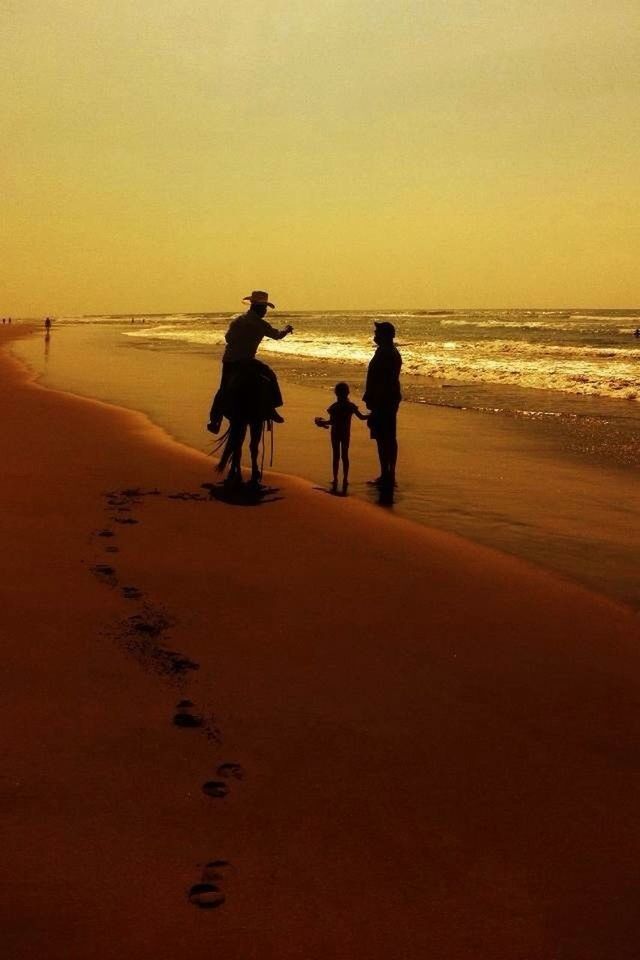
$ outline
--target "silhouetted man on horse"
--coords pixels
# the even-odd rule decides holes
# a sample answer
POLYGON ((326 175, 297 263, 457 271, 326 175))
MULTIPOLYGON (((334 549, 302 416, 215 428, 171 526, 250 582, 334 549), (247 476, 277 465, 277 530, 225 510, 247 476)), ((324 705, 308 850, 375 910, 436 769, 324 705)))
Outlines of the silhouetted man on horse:
POLYGON ((262 378, 264 382, 263 389, 266 419, 282 423, 283 419, 277 411, 283 402, 276 375, 269 366, 256 359, 256 352, 264 336, 276 340, 282 339, 294 330, 290 323, 282 330, 277 330, 264 319, 268 309, 274 309, 274 304, 269 301, 267 292, 256 290, 242 300, 251 304, 247 312, 233 319, 225 336, 227 345, 222 360, 222 374, 220 387, 214 398, 210 414, 209 431, 215 434, 219 432, 223 417, 228 415, 227 411, 233 407, 234 391, 232 387, 234 380, 240 376, 246 381, 247 377, 262 378))
POLYGON ((256 352, 264 337, 276 340, 282 339, 294 330, 289 324, 282 331, 272 327, 265 318, 268 308, 274 309, 266 291, 255 290, 243 300, 250 304, 247 312, 233 319, 225 336, 226 346, 222 361, 222 373, 220 386, 214 398, 207 429, 214 434, 219 433, 223 417, 227 417, 230 425, 219 468, 223 470, 231 461, 231 478, 240 479, 240 462, 242 447, 248 427, 251 433, 252 479, 257 481, 261 475, 257 465, 257 456, 263 424, 270 421, 284 422, 278 411, 283 402, 276 374, 269 366, 256 359, 256 352))

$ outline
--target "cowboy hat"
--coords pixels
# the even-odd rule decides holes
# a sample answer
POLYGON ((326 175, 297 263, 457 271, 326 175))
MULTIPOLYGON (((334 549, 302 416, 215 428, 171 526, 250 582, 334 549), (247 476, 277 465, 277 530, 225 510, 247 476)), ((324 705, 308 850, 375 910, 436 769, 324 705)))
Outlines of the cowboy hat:
POLYGON ((274 308, 274 304, 270 302, 268 298, 269 296, 266 291, 254 290, 249 296, 243 298, 243 302, 248 302, 252 303, 265 304, 270 308, 274 308))

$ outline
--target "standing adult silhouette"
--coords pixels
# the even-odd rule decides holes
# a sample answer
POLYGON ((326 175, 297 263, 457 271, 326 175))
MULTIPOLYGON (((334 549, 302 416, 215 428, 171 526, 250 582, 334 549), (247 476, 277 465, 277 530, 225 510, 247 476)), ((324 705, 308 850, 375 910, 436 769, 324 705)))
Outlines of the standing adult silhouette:
POLYGON ((398 452, 397 433, 397 412, 402 398, 399 381, 402 359, 394 341, 396 331, 394 325, 387 321, 375 322, 374 342, 376 349, 368 367, 363 400, 370 411, 368 421, 371 437, 376 441, 380 467, 380 476, 371 482, 387 493, 392 492, 394 487, 398 452))

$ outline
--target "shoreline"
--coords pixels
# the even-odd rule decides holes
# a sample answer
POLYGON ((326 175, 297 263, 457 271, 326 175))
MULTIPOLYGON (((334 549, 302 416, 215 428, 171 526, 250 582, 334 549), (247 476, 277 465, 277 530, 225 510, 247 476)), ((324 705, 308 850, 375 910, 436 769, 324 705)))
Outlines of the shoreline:
MULTIPOLYGON (((520 421, 509 417, 469 416, 469 411, 406 402, 400 416, 400 485, 393 512, 426 528, 439 529, 522 560, 639 610, 640 594, 636 573, 640 515, 634 507, 636 478, 634 469, 595 463, 564 447, 549 425, 520 421)), ((203 429, 219 367, 214 356, 205 351, 135 348, 121 333, 88 328, 63 327, 52 337, 50 352, 37 336, 21 343, 18 353, 48 386, 82 396, 96 397, 124 408, 142 411, 179 442, 203 452, 214 440, 203 429)), ((283 475, 307 479, 323 488, 328 487, 330 453, 326 437, 312 424, 315 416, 323 414, 331 399, 330 385, 310 382, 284 362, 279 370, 286 400, 284 427, 275 429, 275 468, 283 475)), ((375 499, 365 480, 378 474, 375 446, 360 423, 352 431, 350 494, 369 503, 375 499)), ((357 380, 351 394, 358 400, 357 380)))
MULTIPOLYGON (((9 359, 23 374, 25 383, 28 387, 59 395, 80 403, 94 404, 105 411, 112 411, 123 418, 131 417, 131 428, 155 443, 178 448, 186 455, 190 455, 217 481, 217 475, 211 471, 216 459, 173 435, 143 411, 129 407, 44 384, 36 372, 30 370, 19 358, 8 353, 0 333, 0 359, 9 359)), ((422 524, 388 510, 380 510, 378 506, 359 497, 344 498, 348 509, 363 509, 374 523, 397 525, 415 534, 422 530, 429 537, 441 537, 446 541, 493 555, 503 560, 520 566, 527 571, 567 583, 626 612, 630 610, 628 606, 587 587, 523 558, 481 544, 455 533, 422 524)), ((265 468, 264 474, 269 488, 275 483, 297 486, 308 494, 316 492, 329 493, 318 488, 312 479, 302 475, 265 468)), ((246 454, 243 463, 243 472, 247 473, 246 454)), ((27 331, 24 336, 30 336, 34 331, 27 331)), ((6 339, 20 339, 20 335, 6 339)))
POLYGON ((281 960, 401 956, 410 960, 495 960, 495 956, 611 960, 633 955, 640 928, 632 890, 640 847, 634 825, 639 793, 635 770, 640 682, 638 618, 611 601, 503 554, 386 514, 362 502, 325 497, 303 479, 270 475, 279 492, 270 502, 246 509, 200 498, 210 459, 172 440, 143 414, 42 387, 7 351, 2 337, 3 474, 3 584, 6 600, 1 613, 10 724, 0 791, 9 812, 3 876, 3 924, 10 960, 137 957, 172 960, 218 949, 232 960, 281 960), (197 909, 188 892, 205 881, 227 898, 216 910, 197 909), (172 722, 177 711, 203 717, 202 728, 181 728, 172 722), (213 781, 223 795, 202 790, 213 781))

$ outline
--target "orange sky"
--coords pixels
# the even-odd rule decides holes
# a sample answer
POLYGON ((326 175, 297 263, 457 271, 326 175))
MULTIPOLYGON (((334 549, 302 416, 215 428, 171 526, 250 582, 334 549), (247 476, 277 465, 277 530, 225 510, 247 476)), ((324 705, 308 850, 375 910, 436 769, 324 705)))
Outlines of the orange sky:
POLYGON ((315 8, 305 0, 247 0, 240 5, 213 0, 17 0, 3 4, 3 182, 0 313, 19 315, 233 309, 252 286, 269 289, 281 308, 523 306, 638 306, 637 252, 640 247, 640 211, 638 203, 640 10, 637 0, 534 2, 483 0, 328 0, 315 8))

